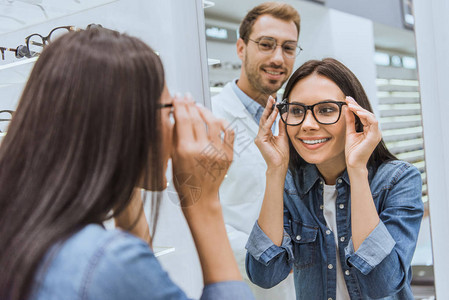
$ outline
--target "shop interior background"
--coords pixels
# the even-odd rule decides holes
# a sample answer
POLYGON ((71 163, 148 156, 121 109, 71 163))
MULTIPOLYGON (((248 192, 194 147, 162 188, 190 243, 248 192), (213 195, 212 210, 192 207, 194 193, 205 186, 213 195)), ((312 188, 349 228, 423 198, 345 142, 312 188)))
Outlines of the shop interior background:
MULTIPOLYGON (((299 42, 304 51, 297 57, 295 67, 310 59, 320 59, 326 57, 335 57, 352 69, 364 86, 380 122, 384 138, 390 150, 400 158, 415 164, 422 173, 423 184, 423 201, 426 209, 413 262, 414 274, 414 289, 416 299, 434 299, 432 247, 429 220, 429 198, 427 192, 427 178, 415 42, 411 1, 394 0, 362 1, 351 0, 325 1, 285 0, 299 10, 301 17, 301 30, 299 42)), ((55 27, 71 25, 84 28, 89 24, 94 23, 139 37, 150 45, 161 55, 166 71, 167 85, 172 92, 191 92, 197 101, 210 107, 210 96, 216 94, 229 81, 239 76, 241 63, 236 54, 235 45, 239 23, 248 10, 264 1, 254 0, 216 0, 212 1, 188 0, 145 1, 136 0, 0 0, 0 47, 14 48, 25 43, 24 38, 35 32, 45 36, 55 27)), ((190 297, 199 297, 202 287, 201 269, 192 239, 177 202, 175 194, 169 179, 169 188, 163 192, 164 197, 158 230, 154 243, 159 259, 174 281, 182 287, 190 297)), ((13 51, 5 51, 4 60, 0 60, 0 110, 14 110, 33 64, 37 58, 16 58, 13 51)), ((0 142, 7 129, 9 113, 0 113, 0 142)))

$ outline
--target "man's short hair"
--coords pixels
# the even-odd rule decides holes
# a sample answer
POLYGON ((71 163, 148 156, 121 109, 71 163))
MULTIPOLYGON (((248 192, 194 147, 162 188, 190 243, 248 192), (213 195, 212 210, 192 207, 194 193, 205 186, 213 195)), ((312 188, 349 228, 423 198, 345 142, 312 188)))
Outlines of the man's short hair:
POLYGON ((265 2, 255 7, 249 11, 242 21, 239 30, 239 35, 247 45, 250 34, 251 34, 253 26, 257 19, 262 15, 269 15, 281 20, 289 22, 289 21, 293 21, 297 29, 298 35, 299 37, 300 27, 300 17, 296 9, 290 5, 285 3, 275 2, 265 2))

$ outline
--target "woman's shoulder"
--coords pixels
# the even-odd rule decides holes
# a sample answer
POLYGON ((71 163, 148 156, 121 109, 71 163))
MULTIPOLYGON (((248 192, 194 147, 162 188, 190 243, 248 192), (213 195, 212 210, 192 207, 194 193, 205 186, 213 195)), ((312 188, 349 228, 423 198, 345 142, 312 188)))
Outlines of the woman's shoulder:
POLYGON ((107 230, 101 226, 96 224, 91 224, 86 226, 61 244, 55 247, 59 250, 57 256, 68 256, 81 258, 93 264, 92 257, 101 255, 102 259, 107 258, 112 255, 116 255, 115 259, 119 259, 123 256, 122 247, 129 247, 133 249, 147 252, 152 255, 150 248, 144 241, 126 232, 119 229, 107 230))
POLYGON ((379 166, 374 174, 371 174, 371 188, 374 193, 378 192, 382 190, 389 190, 395 187, 408 186, 412 185, 417 188, 420 188, 422 184, 421 175, 420 171, 412 164, 408 162, 399 160, 392 160, 383 163, 379 166))
POLYGON ((61 244, 53 248, 48 257, 50 260, 47 268, 39 281, 43 284, 39 290, 45 294, 38 299, 58 298, 59 294, 65 299, 76 299, 80 298, 87 299, 125 299, 132 296, 133 299, 145 299, 150 291, 160 290, 166 292, 171 289, 176 293, 180 293, 170 280, 167 274, 162 269, 150 248, 144 241, 124 231, 118 230, 106 230, 98 225, 88 225, 61 244))
POLYGON ((394 181, 401 179, 402 177, 415 176, 420 174, 420 171, 412 164, 408 162, 400 160, 391 160, 383 163, 378 167, 375 173, 375 177, 381 176, 386 177, 394 181))

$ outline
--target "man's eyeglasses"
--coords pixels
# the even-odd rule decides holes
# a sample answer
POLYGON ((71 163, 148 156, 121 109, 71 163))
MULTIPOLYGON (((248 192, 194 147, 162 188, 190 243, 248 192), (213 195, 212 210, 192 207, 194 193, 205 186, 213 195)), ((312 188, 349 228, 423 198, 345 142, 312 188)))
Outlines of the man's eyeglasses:
POLYGON ((295 102, 288 102, 287 98, 280 103, 275 106, 278 107, 282 121, 287 125, 294 126, 300 125, 305 119, 308 110, 312 111, 312 115, 319 124, 328 125, 335 124, 339 119, 341 115, 342 106, 347 103, 340 101, 328 100, 322 101, 312 105, 306 105, 295 102))
MULTIPOLYGON (((265 54, 272 54, 278 45, 276 39, 275 39, 271 37, 262 37, 258 40, 254 40, 250 39, 247 39, 259 45, 258 46, 259 51, 265 54)), ((295 58, 303 49, 299 46, 298 46, 296 42, 291 41, 287 41, 280 45, 282 49, 284 55, 288 58, 295 58)))
POLYGON ((36 53, 40 54, 45 46, 52 42, 56 39, 62 35, 71 31, 75 31, 80 30, 73 26, 60 26, 62 27, 57 27, 51 30, 47 36, 43 36, 37 33, 31 34, 25 38, 26 45, 31 53, 36 53))

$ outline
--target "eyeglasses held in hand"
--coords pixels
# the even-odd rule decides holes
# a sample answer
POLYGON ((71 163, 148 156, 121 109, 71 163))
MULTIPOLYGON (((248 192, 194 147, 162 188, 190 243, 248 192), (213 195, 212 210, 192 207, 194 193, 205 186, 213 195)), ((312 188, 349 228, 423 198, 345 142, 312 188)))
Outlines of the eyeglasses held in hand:
POLYGON ((273 53, 277 46, 280 46, 285 57, 290 58, 295 58, 303 49, 299 46, 298 46, 296 42, 291 41, 287 41, 282 44, 283 45, 278 45, 276 39, 275 39, 271 37, 262 37, 258 40, 257 40, 247 39, 257 44, 258 44, 258 48, 260 52, 265 54, 269 54, 273 53))
POLYGON ((287 98, 280 103, 275 106, 278 107, 280 113, 281 119, 286 125, 295 126, 302 124, 305 119, 308 110, 310 110, 315 120, 320 124, 329 125, 337 123, 340 118, 343 104, 344 106, 347 103, 341 101, 327 100, 316 103, 312 105, 305 105, 300 103, 294 102, 288 102, 287 98))

